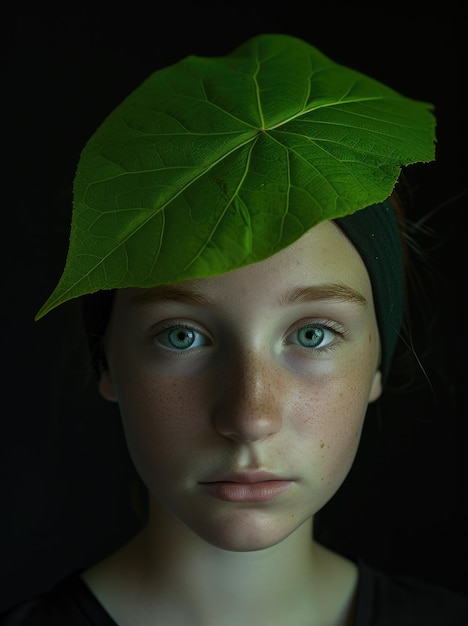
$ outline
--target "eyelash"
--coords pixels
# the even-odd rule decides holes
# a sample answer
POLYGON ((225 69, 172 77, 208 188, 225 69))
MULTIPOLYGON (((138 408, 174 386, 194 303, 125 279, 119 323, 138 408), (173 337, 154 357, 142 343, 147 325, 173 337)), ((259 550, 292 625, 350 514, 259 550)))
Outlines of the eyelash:
MULTIPOLYGON (((286 345, 296 345, 307 351, 314 351, 315 353, 328 352, 335 348, 336 344, 336 339, 344 339, 346 336, 346 332, 339 324, 326 320, 313 320, 315 321, 302 324, 286 336, 283 342, 286 345), (324 346, 306 346, 297 341, 288 341, 294 334, 308 329, 332 333, 335 336, 324 346)), ((212 343, 210 339, 203 333, 187 323, 182 322, 178 323, 173 320, 168 320, 160 323, 156 332, 152 335, 152 339, 164 348, 174 352, 187 353, 212 343), (163 336, 171 331, 176 331, 179 330, 186 331, 187 334, 192 333, 196 334, 193 343, 199 343, 194 346, 191 344, 185 347, 176 348, 175 346, 165 345, 162 340, 163 336), (204 341, 200 344, 200 338, 204 341)), ((323 340, 323 337, 318 340, 323 340)))
POLYGON ((191 345, 184 349, 178 349, 175 347, 168 346, 163 344, 160 339, 162 335, 169 334, 170 331, 183 330, 194 333, 200 337, 204 337, 206 341, 201 345, 208 345, 212 342, 203 333, 187 323, 182 322, 178 323, 173 320, 162 321, 158 326, 157 332, 154 332, 153 339, 162 345, 162 347, 174 352, 178 352, 182 353, 192 351, 201 346, 192 347, 191 345))
POLYGON ((292 345, 297 345, 305 350, 312 350, 316 353, 324 353, 332 351, 336 346, 337 340, 346 338, 347 333, 343 327, 335 322, 328 320, 314 320, 314 321, 302 324, 290 333, 288 335, 285 339, 285 343, 287 343, 287 339, 296 333, 308 329, 328 331, 328 332, 333 334, 333 337, 326 345, 314 347, 308 346, 304 346, 299 343, 292 342, 292 345))

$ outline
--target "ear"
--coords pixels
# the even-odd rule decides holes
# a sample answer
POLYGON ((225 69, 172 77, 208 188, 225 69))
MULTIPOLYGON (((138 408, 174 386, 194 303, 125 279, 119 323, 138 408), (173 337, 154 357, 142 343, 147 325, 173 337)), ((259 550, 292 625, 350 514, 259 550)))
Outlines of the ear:
POLYGON ((103 398, 110 401, 117 402, 118 398, 114 387, 110 373, 108 369, 103 371, 102 370, 98 385, 99 392, 103 398))
POLYGON ((376 370, 372 383, 369 396, 369 403, 374 401, 378 399, 381 395, 383 390, 382 387, 382 376, 380 370, 376 370))

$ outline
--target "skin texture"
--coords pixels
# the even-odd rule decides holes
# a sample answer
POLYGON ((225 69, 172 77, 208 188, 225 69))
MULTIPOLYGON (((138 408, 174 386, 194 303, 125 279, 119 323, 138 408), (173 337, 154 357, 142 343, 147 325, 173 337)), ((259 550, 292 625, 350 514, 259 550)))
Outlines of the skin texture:
MULTIPOLYGON (((357 251, 333 222, 323 222, 306 233, 301 239, 271 258, 224 275, 147 290, 131 288, 118 291, 105 338, 105 349, 109 367, 99 382, 102 396, 119 404, 130 453, 150 495, 150 520, 139 538, 86 580, 108 606, 130 567, 139 583, 134 596, 142 598, 152 579, 153 596, 165 603, 176 587, 180 606, 190 596, 190 615, 204 615, 201 607, 214 601, 203 589, 226 578, 226 594, 218 590, 219 608, 228 606, 235 584, 240 594, 243 580, 257 588, 250 615, 264 616, 260 605, 278 589, 278 598, 294 598, 297 608, 313 618, 311 584, 316 583, 316 619, 334 619, 333 624, 344 624, 356 569, 312 541, 313 515, 332 497, 345 478, 355 458, 367 406, 381 395, 378 331, 368 273, 357 251), (285 481, 278 493, 225 483, 262 469, 285 481), (289 563, 288 580, 272 578, 274 562, 289 563)), ((175 620, 174 614, 158 613, 175 620)))

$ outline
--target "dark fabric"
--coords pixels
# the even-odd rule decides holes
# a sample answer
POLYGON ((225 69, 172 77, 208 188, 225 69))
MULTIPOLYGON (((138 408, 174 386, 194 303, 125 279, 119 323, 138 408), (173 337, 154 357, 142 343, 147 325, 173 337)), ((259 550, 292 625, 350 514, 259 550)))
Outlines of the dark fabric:
POLYGON ((391 199, 365 208, 345 217, 336 219, 335 223, 342 229, 360 254, 368 271, 372 286, 377 320, 379 328, 382 347, 382 364, 381 369, 383 381, 386 380, 403 318, 403 299, 404 295, 402 251, 398 226, 391 199))
POLYGON ((37 598, 24 602, 0 615, 0 626, 117 626, 116 622, 112 619, 82 580, 79 573, 74 573, 58 583, 50 592, 41 595, 37 598))
POLYGON ((360 563, 360 580, 357 612, 355 626, 468 626, 468 596, 454 591, 402 576, 392 576, 370 567, 364 563, 360 563))
MULTIPOLYGON (((357 610, 355 626, 468 626, 468 596, 407 578, 390 576, 372 568, 363 563, 359 563, 359 586, 357 610)), ((117 626, 76 573, 59 583, 49 592, 34 600, 28 601, 0 615, 0 626, 117 626)))

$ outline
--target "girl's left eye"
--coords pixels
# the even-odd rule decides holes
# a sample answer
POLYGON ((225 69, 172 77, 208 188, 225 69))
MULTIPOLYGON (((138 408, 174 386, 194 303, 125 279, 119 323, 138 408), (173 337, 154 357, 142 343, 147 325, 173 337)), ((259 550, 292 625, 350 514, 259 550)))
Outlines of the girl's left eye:
POLYGON ((154 337, 159 344, 168 349, 178 351, 183 351, 210 344, 210 341, 203 334, 190 327, 182 325, 177 325, 163 330, 154 337))
POLYGON ((296 330, 287 337, 287 342, 295 345, 299 345, 306 348, 324 349, 330 346, 335 341, 339 331, 322 324, 316 323, 308 324, 296 330))

